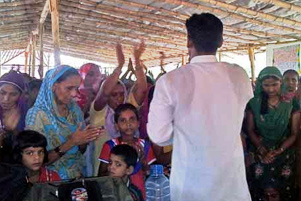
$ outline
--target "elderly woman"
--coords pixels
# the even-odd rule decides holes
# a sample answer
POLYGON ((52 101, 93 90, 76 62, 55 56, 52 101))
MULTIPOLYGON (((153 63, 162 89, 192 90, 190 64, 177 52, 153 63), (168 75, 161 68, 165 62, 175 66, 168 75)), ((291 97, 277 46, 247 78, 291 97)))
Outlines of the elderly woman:
POLYGON ((85 127, 83 116, 81 111, 74 99, 78 95, 78 91, 81 81, 80 75, 76 69, 68 66, 58 66, 60 67, 48 71, 44 80, 43 81, 39 94, 33 108, 30 109, 26 118, 26 125, 27 129, 38 131, 46 136, 48 144, 49 157, 48 155, 50 169, 57 171, 62 179, 77 178, 85 175, 84 169, 85 165, 83 154, 87 143, 91 142, 97 139, 103 130, 98 128, 85 127))
POLYGON ((25 118, 27 111, 27 106, 23 99, 23 95, 25 88, 25 84, 22 75, 13 70, 8 73, 3 75, 0 80, 0 162, 10 162, 11 160, 12 142, 15 134, 23 130, 25 126, 25 118))
POLYGON ((265 67, 260 73, 257 80, 254 98, 249 101, 247 113, 247 131, 252 143, 250 155, 253 156, 254 162, 251 166, 251 171, 249 179, 251 182, 250 188, 253 200, 261 200, 264 195, 269 194, 279 195, 284 200, 294 200, 293 187, 294 189, 295 155, 294 144, 296 140, 299 129, 300 113, 299 105, 294 100, 286 100, 281 96, 283 91, 283 85, 281 72, 275 67, 265 67))

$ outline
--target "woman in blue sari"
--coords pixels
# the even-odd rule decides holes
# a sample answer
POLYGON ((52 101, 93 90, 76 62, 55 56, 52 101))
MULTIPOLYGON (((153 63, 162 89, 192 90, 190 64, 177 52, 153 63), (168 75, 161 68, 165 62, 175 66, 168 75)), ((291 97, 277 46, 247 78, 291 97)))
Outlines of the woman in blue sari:
POLYGON ((68 66, 60 66, 56 68, 48 71, 42 85, 36 101, 33 107, 29 111, 26 117, 26 128, 37 131, 45 135, 48 141, 49 163, 49 168, 58 172, 60 177, 64 179, 76 178, 84 176, 85 160, 83 156, 86 146, 86 144, 97 139, 103 131, 98 128, 85 127, 83 116, 81 111, 74 99, 78 95, 78 91, 81 81, 80 75, 76 69, 68 66))

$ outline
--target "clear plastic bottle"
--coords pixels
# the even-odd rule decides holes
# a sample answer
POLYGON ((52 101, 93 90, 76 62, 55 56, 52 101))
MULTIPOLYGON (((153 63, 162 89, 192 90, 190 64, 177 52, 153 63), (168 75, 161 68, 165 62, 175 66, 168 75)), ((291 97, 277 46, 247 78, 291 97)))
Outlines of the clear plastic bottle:
POLYGON ((168 178, 165 177, 163 173, 163 166, 161 165, 152 165, 151 168, 151 173, 149 177, 146 181, 145 185, 146 191, 146 201, 170 201, 170 187, 168 178))

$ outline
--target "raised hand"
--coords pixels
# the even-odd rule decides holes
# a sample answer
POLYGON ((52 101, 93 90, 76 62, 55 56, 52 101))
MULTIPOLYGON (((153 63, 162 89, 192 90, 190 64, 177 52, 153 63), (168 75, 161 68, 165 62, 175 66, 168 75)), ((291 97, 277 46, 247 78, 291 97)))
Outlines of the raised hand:
POLYGON ((129 58, 128 69, 129 72, 134 72, 133 64, 131 58, 129 58))
POLYGON ((123 46, 119 43, 117 43, 116 48, 116 54, 118 62, 118 67, 116 67, 121 69, 123 66, 125 62, 125 59, 122 47, 123 46))
POLYGON ((145 50, 145 45, 144 40, 141 40, 140 44, 139 45, 134 47, 134 53, 135 63, 138 64, 136 63, 140 62, 141 56, 144 52, 145 50))

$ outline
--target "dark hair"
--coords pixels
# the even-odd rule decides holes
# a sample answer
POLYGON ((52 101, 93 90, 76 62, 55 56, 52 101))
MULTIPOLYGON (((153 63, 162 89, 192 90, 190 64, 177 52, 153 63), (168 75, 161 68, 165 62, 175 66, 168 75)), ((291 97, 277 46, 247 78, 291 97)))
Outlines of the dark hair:
POLYGON ((79 72, 75 68, 71 68, 69 69, 65 72, 64 72, 62 76, 56 80, 56 83, 60 83, 64 81, 71 76, 78 75, 76 76, 80 76, 79 72))
MULTIPOLYGON (((262 96, 261 94, 262 100, 260 112, 261 115, 264 115, 268 113, 268 94, 266 93, 262 90, 262 96)), ((281 80, 278 77, 274 76, 268 76, 264 77, 261 81, 261 82, 265 80, 266 79, 272 78, 276 80, 281 80)))
POLYGON ((156 84, 155 83, 155 82, 150 76, 146 76, 147 83, 151 84, 152 85, 156 84))
POLYGON ((186 20, 186 26, 188 34, 188 38, 192 41, 195 47, 198 52, 216 52, 223 40, 223 24, 220 19, 213 15, 209 13, 204 13, 200 14, 193 14, 190 18, 186 20))
POLYGON ((14 140, 13 145, 13 157, 15 161, 16 162, 20 164, 22 163, 22 156, 21 154, 23 150, 29 147, 43 147, 44 149, 45 154, 44 159, 44 163, 48 162, 48 153, 46 149, 47 145, 47 138, 38 132, 30 130, 26 130, 19 133, 14 140))
POLYGON ((40 88, 42 84, 42 80, 35 79, 35 80, 30 81, 28 84, 28 89, 31 90, 36 89, 40 89, 40 88))
POLYGON ((151 102, 153 99, 154 92, 155 88, 155 85, 154 85, 149 89, 148 98, 148 107, 150 107, 151 102))
POLYGON ((127 165, 127 167, 133 166, 134 168, 137 162, 138 156, 138 155, 135 149, 129 145, 125 144, 120 144, 122 145, 118 145, 112 148, 110 153, 115 155, 118 156, 122 157, 122 158, 127 165))
POLYGON ((291 73, 292 73, 296 75, 298 79, 299 82, 299 75, 297 71, 292 69, 288 69, 290 70, 286 70, 283 74, 283 78, 286 74, 291 73))
POLYGON ((138 121, 139 119, 139 117, 138 112, 135 106, 131 105, 133 104, 125 103, 127 104, 120 104, 115 110, 114 119, 115 123, 117 123, 120 116, 122 112, 127 111, 125 110, 130 110, 135 113, 135 114, 137 118, 138 121))

